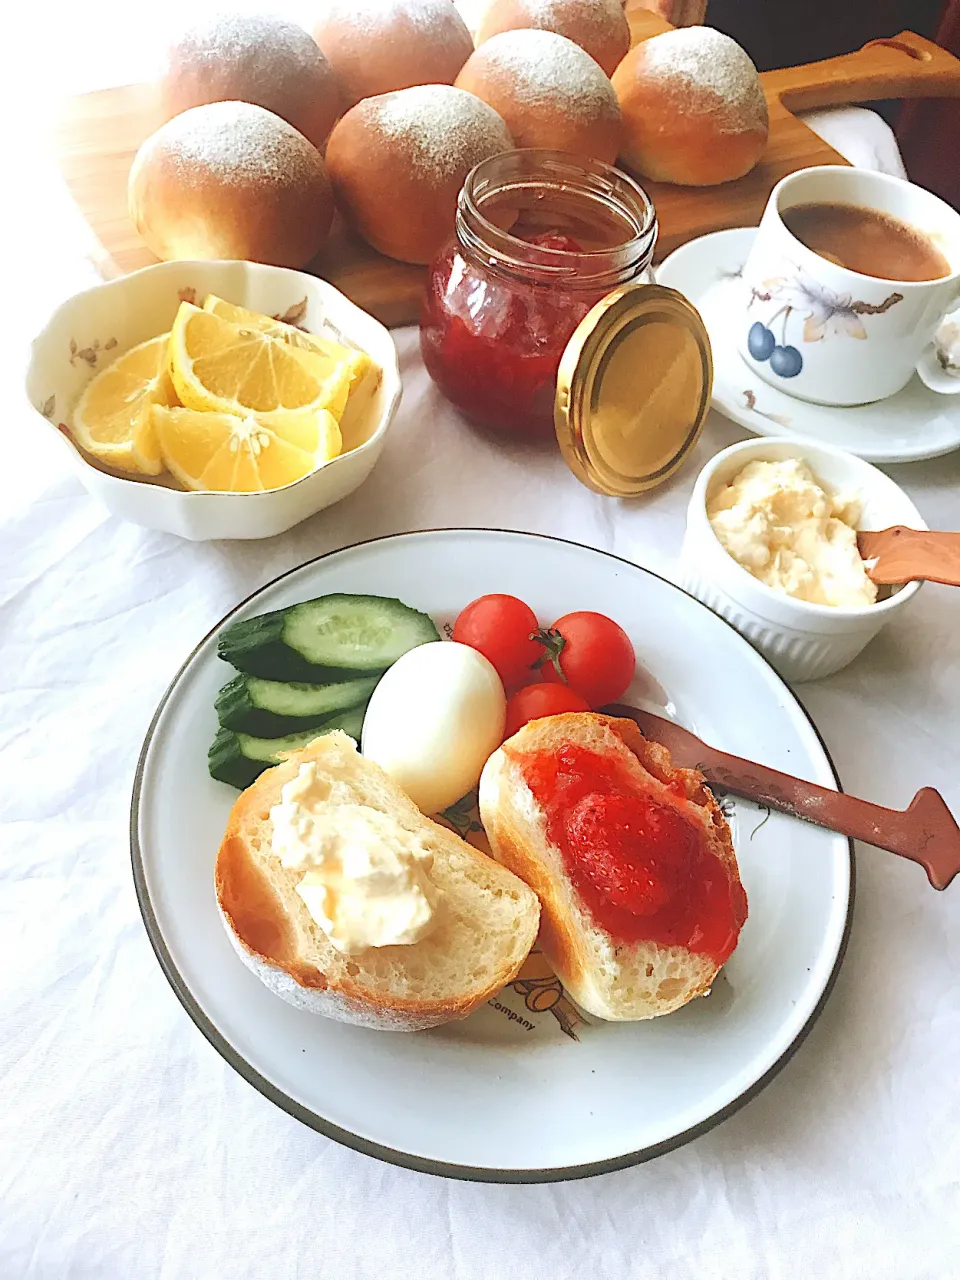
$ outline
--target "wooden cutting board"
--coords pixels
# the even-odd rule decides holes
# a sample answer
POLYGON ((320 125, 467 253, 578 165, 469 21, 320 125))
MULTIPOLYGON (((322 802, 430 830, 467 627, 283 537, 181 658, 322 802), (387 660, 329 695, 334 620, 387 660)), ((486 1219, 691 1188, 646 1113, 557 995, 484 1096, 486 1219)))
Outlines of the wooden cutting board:
MULTIPOLYGON (((890 40, 874 42, 856 53, 817 63, 766 73, 762 77, 771 115, 770 140, 763 159, 749 175, 739 181, 712 188, 685 188, 643 181, 656 206, 660 225, 658 259, 692 238, 716 229, 757 224, 771 188, 786 174, 815 164, 846 163, 841 157, 793 115, 792 111, 885 98, 960 97, 960 62, 939 47, 909 32, 890 40)), ((129 168, 139 144, 160 124, 153 86, 137 84, 103 90, 69 99, 56 128, 56 155, 68 188, 93 232, 93 255, 103 275, 110 278, 156 262, 127 215, 126 186, 129 168)), ((390 326, 416 321, 425 269, 385 259, 339 225, 324 250, 309 270, 330 280, 359 305, 390 326)), ((670 28, 663 20, 639 7, 638 0, 626 0, 634 44, 670 28)))

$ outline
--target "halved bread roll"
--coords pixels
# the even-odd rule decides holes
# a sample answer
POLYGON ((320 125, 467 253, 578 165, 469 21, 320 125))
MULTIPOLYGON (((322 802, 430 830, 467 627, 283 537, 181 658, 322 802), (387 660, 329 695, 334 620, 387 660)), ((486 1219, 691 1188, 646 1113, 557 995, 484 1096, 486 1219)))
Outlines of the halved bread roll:
POLYGON ((262 774, 235 802, 217 858, 215 880, 218 903, 230 937, 241 959, 270 989, 295 1006, 353 1024, 387 1030, 416 1031, 465 1017, 513 980, 535 940, 540 910, 535 896, 524 882, 451 831, 426 818, 380 767, 362 758, 348 735, 335 730, 262 774), (327 804, 365 805, 392 816, 406 830, 417 834, 433 857, 430 878, 441 894, 435 926, 427 936, 411 944, 370 947, 351 955, 338 950, 308 910, 297 889, 303 870, 285 868, 272 850, 271 808, 280 802, 282 789, 306 762, 315 762, 319 775, 335 784, 327 804))
MULTIPOLYGON (((746 905, 728 825, 699 771, 674 768, 668 750, 643 738, 633 721, 588 713, 570 713, 530 722, 488 759, 479 784, 480 814, 495 857, 529 884, 542 902, 539 946, 572 998, 586 1011, 606 1020, 642 1020, 669 1013, 708 991, 724 959, 691 945, 667 945, 642 936, 625 941, 608 933, 575 883, 579 871, 547 833, 548 817, 525 778, 534 760, 552 760, 568 743, 598 756, 615 771, 619 788, 681 816, 691 826, 682 830, 696 845, 698 866, 716 874, 712 900, 728 910, 734 946, 746 913, 746 905)), ((682 892, 698 895, 695 869, 682 892)), ((641 915, 630 927, 641 934, 646 923, 641 915)))

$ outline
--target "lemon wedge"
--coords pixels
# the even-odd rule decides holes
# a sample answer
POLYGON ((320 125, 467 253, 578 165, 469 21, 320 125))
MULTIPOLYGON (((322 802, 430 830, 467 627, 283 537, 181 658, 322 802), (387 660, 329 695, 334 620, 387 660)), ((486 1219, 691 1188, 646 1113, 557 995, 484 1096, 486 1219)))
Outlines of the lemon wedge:
POLYGON ((164 334, 136 346, 111 363, 93 378, 84 391, 74 411, 71 434, 85 451, 114 468, 136 474, 157 475, 163 470, 163 461, 154 430, 152 407, 177 405, 177 397, 167 366, 169 334, 164 334))
POLYGON ((297 351, 304 351, 321 357, 331 371, 336 365, 346 365, 350 375, 350 389, 355 388, 372 368, 372 360, 365 352, 343 345, 321 335, 310 333, 276 319, 229 302, 213 294, 208 294, 203 301, 203 310, 216 315, 232 323, 259 330, 283 341, 297 351))
POLYGON ((290 417, 326 410, 339 420, 349 395, 350 373, 346 365, 334 364, 309 352, 293 350, 285 341, 248 324, 236 324, 184 301, 179 308, 170 336, 170 367, 174 386, 184 406, 193 410, 215 412, 244 418, 253 413, 261 424, 273 430, 290 417))
POLYGON ((340 453, 341 443, 338 421, 327 410, 318 410, 312 415, 292 416, 289 422, 274 430, 255 414, 233 414, 212 410, 200 411, 189 408, 156 406, 153 411, 153 426, 163 461, 171 473, 188 489, 227 492, 255 492, 279 488, 303 478, 340 453))

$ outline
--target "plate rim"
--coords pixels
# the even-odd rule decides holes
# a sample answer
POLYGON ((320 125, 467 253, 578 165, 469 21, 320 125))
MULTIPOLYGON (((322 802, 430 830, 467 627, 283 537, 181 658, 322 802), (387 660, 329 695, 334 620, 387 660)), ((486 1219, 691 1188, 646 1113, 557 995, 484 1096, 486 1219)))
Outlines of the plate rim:
MULTIPOLYGON (((727 620, 716 614, 695 597, 659 573, 617 554, 554 535, 499 528, 456 526, 396 532, 335 547, 286 570, 256 588, 219 619, 195 645, 171 679, 161 697, 145 733, 132 785, 129 826, 130 856, 137 902, 147 935, 164 976, 194 1025, 234 1071, 277 1107, 316 1132, 352 1150, 408 1170, 462 1181, 499 1184, 541 1184, 576 1180, 630 1168, 677 1149, 711 1131, 759 1095, 793 1057, 815 1025, 835 985, 847 949, 853 920, 856 885, 855 841, 847 839, 850 878, 846 916, 836 957, 817 1003, 798 1033, 765 1073, 723 1107, 704 1120, 663 1141, 609 1159, 545 1168, 501 1169, 437 1160, 402 1151, 360 1136, 311 1111, 261 1075, 226 1038, 199 1005, 168 950, 150 898, 139 836, 140 805, 146 761, 164 708, 202 647, 238 612, 266 590, 303 569, 343 552, 392 540, 442 534, 504 534, 563 544, 604 556, 661 581, 728 626, 749 647, 754 648, 727 620)), ((816 723, 801 701, 758 651, 754 650, 813 730, 840 794, 843 790, 837 768, 816 723)))
MULTIPOLYGON (((711 408, 728 420, 754 435, 772 439, 791 437, 808 439, 817 444, 836 443, 824 436, 813 435, 801 426, 779 431, 771 430, 756 421, 734 401, 721 399, 717 393, 717 384, 715 378, 710 402, 711 408)), ((960 428, 957 437, 951 444, 919 452, 891 451, 872 447, 856 449, 846 448, 848 452, 878 467, 908 465, 948 456, 960 449, 960 428)), ((697 236, 672 250, 655 268, 656 279, 660 283, 660 273, 670 262, 701 242, 715 238, 733 241, 736 236, 755 235, 759 228, 755 225, 723 228, 697 236)), ((818 405, 788 397, 794 405, 808 403, 814 408, 832 409, 842 414, 846 407, 818 405)), ((692 305, 699 307, 697 299, 688 298, 692 305)), ((768 390, 777 392, 777 388, 764 384, 768 390)), ((862 408, 866 406, 848 406, 852 408, 862 408)))

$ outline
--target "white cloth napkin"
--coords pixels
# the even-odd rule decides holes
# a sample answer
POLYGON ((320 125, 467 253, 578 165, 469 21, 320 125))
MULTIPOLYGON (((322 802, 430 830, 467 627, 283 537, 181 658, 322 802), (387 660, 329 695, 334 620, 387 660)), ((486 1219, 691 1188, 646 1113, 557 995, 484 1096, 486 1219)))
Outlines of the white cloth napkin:
MULTIPOLYGON (((131 880, 127 834, 130 785, 143 734, 163 689, 198 638, 241 598, 276 574, 332 547, 398 530, 464 524, 544 531, 613 551, 670 575, 681 540, 684 507, 698 464, 743 433, 713 414, 693 460, 672 484, 634 503, 600 499, 578 485, 555 454, 504 448, 473 434, 439 398, 420 365, 414 331, 398 332, 406 394, 383 459, 367 484, 349 500, 272 542, 191 544, 112 520, 88 497, 21 398, 23 339, 62 296, 92 281, 70 211, 34 164, 30 204, 6 266, 0 497, 0 1273, 13 1280, 250 1280, 326 1276, 344 1280, 584 1280, 856 1278, 903 1280, 956 1275, 960 1244, 960 989, 959 890, 936 896, 917 867, 870 849, 859 850, 857 908, 848 956, 823 1016, 795 1058, 761 1096, 709 1135, 646 1166, 586 1182, 535 1187, 469 1185, 407 1172, 345 1150, 280 1112, 234 1074, 188 1020, 161 973, 142 928, 131 880)), ((845 672, 799 692, 821 729, 847 790, 902 807, 921 784, 937 785, 960 812, 959 594, 933 586, 845 672)), ((892 470, 933 526, 958 526, 960 455, 892 470)))

